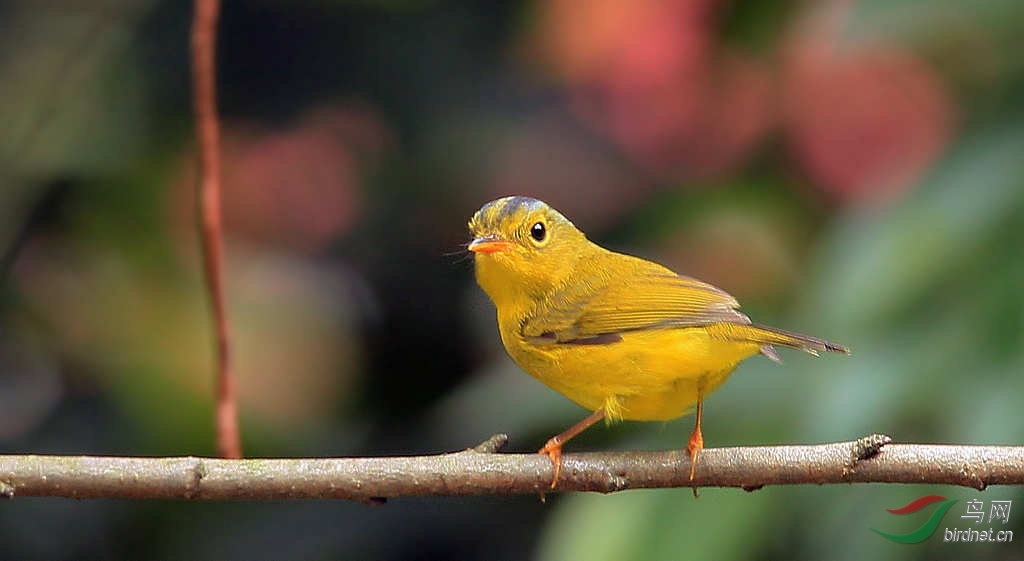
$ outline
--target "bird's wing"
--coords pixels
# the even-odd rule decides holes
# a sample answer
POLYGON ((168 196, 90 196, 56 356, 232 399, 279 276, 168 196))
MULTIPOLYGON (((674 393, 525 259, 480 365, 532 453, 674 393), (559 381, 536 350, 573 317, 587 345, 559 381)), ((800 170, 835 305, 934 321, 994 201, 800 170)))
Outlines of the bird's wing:
POLYGON ((645 262, 624 275, 574 284, 556 291, 523 322, 522 334, 538 343, 601 343, 614 341, 621 332, 653 328, 702 326, 722 322, 742 324, 749 324, 750 320, 737 310, 738 302, 728 293, 709 284, 674 273, 654 263, 645 262))

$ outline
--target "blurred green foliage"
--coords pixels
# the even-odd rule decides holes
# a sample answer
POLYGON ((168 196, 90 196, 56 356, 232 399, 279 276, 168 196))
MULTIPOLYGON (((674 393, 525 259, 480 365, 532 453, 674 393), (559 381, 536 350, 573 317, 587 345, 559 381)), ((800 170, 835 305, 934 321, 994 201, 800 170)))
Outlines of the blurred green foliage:
MULTIPOLYGON (((519 371, 501 350, 490 304, 475 285, 464 247, 466 219, 486 200, 516 192, 551 202, 599 243, 655 260, 728 289, 760 321, 840 341, 854 350, 852 358, 786 356, 784 367, 754 358, 706 403, 707 446, 835 441, 882 431, 901 441, 1018 445, 1024 438, 1018 412, 1024 389, 1024 251, 1024 71, 1020 58, 1024 13, 1015 1, 884 0, 734 3, 688 0, 622 2, 295 1, 237 0, 224 3, 218 61, 224 140, 227 283, 235 326, 246 453, 253 456, 417 454, 465 448, 497 432, 511 433, 513 451, 532 451, 584 412, 519 371)), ((213 451, 211 335, 194 234, 188 3, 151 0, 73 3, 0 0, 0 444, 3 453, 209 454, 213 451)), ((960 499, 942 524, 961 527, 965 500, 1024 500, 1018 489, 973 490, 911 486, 835 486, 760 490, 634 491, 610 495, 403 500, 378 508, 326 502, 225 504, 20 499, 0 506, 0 559, 176 558, 429 559, 856 559, 1009 558, 1020 547, 994 544, 893 544, 868 530, 909 531, 915 524, 885 513, 929 492, 960 499)), ((663 424, 629 423, 587 431, 569 449, 681 448, 693 419, 663 424)), ((1008 527, 1024 536, 1024 519, 1012 510, 1008 527)))

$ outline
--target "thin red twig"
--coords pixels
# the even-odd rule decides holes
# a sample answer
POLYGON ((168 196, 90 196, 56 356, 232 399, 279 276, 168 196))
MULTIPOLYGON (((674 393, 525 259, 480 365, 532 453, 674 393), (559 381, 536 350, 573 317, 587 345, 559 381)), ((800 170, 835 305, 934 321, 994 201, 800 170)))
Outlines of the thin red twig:
POLYGON ((242 458, 238 420, 236 381, 232 366, 230 348, 231 332, 224 299, 222 277, 223 248, 221 211, 219 126, 216 105, 215 58, 216 26, 220 9, 219 0, 195 0, 191 47, 192 51, 194 98, 197 126, 200 182, 198 192, 200 235, 204 256, 204 266, 216 329, 218 377, 215 422, 216 426, 218 455, 227 458, 242 458))

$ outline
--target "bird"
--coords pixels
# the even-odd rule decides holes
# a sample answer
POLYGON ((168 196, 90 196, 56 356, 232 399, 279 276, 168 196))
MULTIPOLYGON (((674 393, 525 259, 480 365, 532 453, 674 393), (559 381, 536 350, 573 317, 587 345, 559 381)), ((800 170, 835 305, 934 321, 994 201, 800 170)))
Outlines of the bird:
POLYGON ((508 196, 485 203, 467 223, 472 239, 466 248, 473 254, 476 280, 495 306, 500 337, 509 356, 523 371, 592 413, 578 423, 549 439, 538 452, 549 457, 553 467, 552 490, 557 486, 562 466, 562 445, 600 420, 669 421, 696 412, 695 426, 686 448, 691 459, 690 480, 694 478, 697 462, 704 445, 702 426, 703 400, 724 383, 740 362, 757 353, 781 363, 775 346, 790 347, 816 356, 822 352, 851 353, 846 347, 814 337, 752 323, 735 298, 722 289, 641 258, 609 250, 589 240, 570 220, 541 200, 524 196, 508 196))

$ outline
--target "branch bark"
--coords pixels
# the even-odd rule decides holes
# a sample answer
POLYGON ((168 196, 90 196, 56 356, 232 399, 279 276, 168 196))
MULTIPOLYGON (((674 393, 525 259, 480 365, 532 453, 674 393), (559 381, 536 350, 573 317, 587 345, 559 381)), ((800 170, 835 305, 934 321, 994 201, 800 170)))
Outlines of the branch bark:
MULTIPOLYGON (((392 497, 547 494, 553 473, 546 455, 497 453, 508 437, 499 434, 479 446, 460 452, 432 456, 317 459, 258 459, 232 460, 191 457, 152 458, 18 455, 0 456, 0 496, 52 496, 73 498, 196 499, 283 499, 328 498, 375 502, 392 497)), ((702 451, 693 482, 689 480, 690 463, 685 450, 566 454, 557 492, 578 491, 614 492, 637 488, 700 487, 737 487, 752 491, 767 485, 862 483, 945 484, 983 489, 991 485, 1024 485, 1024 447, 891 444, 887 436, 873 435, 856 441, 804 446, 713 448, 702 451)))
POLYGON ((204 267, 215 327, 218 374, 215 420, 218 455, 227 458, 242 458, 238 415, 236 379, 232 366, 230 349, 231 333, 223 291, 222 272, 223 253, 221 205, 220 136, 216 104, 215 57, 216 27, 220 9, 219 0, 195 0, 191 48, 200 178, 198 196, 200 235, 204 258, 204 267))

